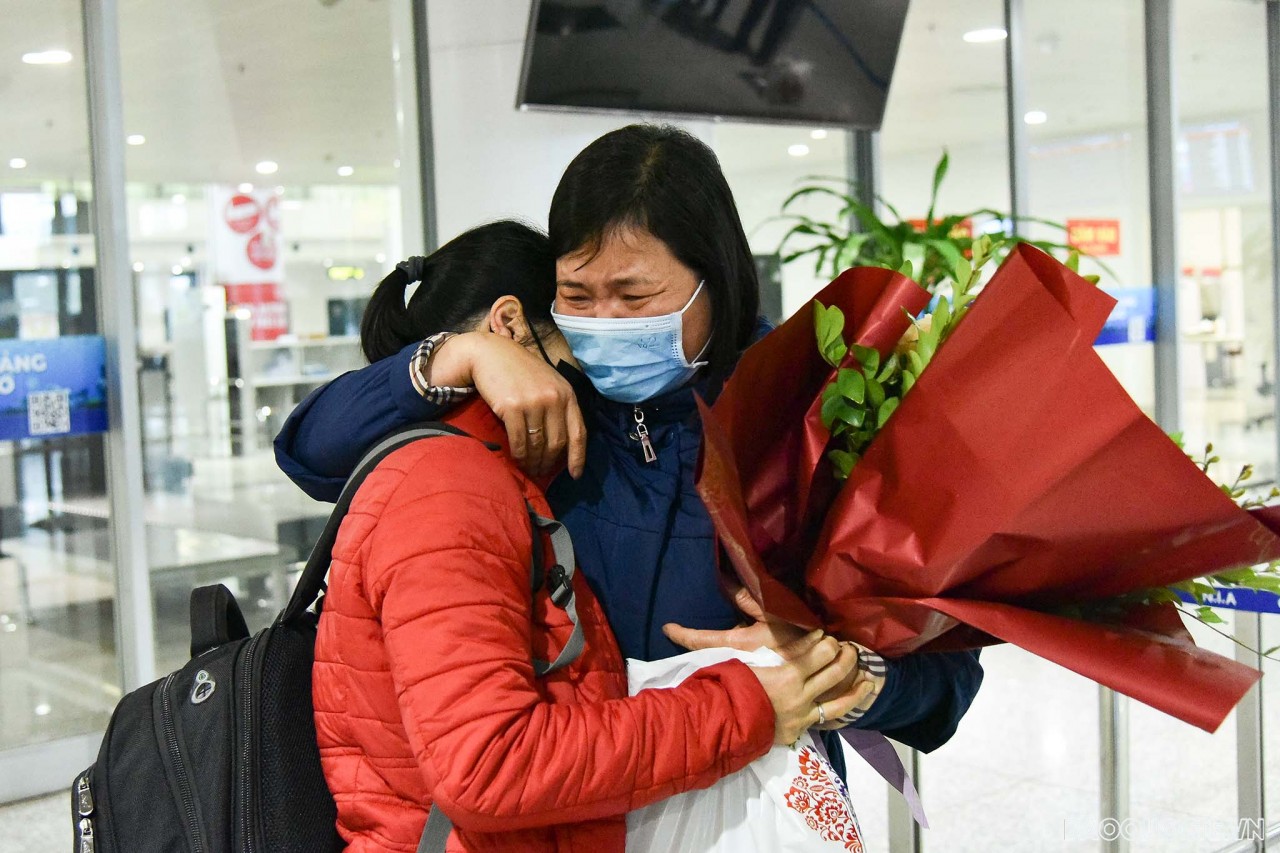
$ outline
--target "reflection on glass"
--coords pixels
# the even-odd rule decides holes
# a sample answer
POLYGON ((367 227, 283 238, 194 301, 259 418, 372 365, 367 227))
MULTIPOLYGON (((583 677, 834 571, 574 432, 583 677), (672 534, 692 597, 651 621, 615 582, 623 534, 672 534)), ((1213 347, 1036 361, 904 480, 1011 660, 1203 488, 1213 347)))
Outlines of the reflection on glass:
MULTIPOLYGON (((84 406, 93 398, 99 404, 91 427, 102 428, 103 375, 95 373, 81 382, 66 381, 54 350, 72 336, 97 334, 94 241, 88 215, 90 197, 86 98, 79 9, 73 5, 16 0, 6 6, 8 44, 42 48, 31 56, 59 61, 24 61, 21 49, 0 56, 0 113, 6 117, 0 132, 0 339, 0 761, 7 750, 100 731, 120 694, 114 623, 114 567, 111 555, 103 436, 87 430, 84 406)), ((5 771, 20 776, 24 769, 14 764, 5 771)))
POLYGON ((392 10, 387 4, 327 3, 267 5, 247 15, 215 0, 180 5, 122 2, 120 16, 127 130, 142 138, 127 148, 127 190, 138 323, 147 540, 156 618, 157 663, 164 672, 187 659, 187 598, 194 585, 222 582, 232 589, 254 630, 273 618, 291 588, 293 566, 307 555, 330 509, 305 497, 275 466, 270 442, 296 403, 331 377, 363 364, 357 333, 364 302, 384 273, 402 258, 400 160, 417 156, 398 145, 392 10), (163 37, 175 29, 189 34, 184 40, 163 37))

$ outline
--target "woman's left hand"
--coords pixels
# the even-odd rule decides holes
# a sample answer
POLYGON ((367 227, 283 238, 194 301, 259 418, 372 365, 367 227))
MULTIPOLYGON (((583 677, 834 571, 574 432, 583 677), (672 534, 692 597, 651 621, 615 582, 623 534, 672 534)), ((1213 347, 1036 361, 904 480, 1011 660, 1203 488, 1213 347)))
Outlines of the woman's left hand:
MULTIPOLYGON (((738 587, 732 596, 735 606, 753 621, 741 626, 725 630, 692 629, 673 623, 663 625, 664 634, 674 643, 691 651, 707 648, 729 647, 744 651, 753 651, 763 646, 782 653, 810 631, 790 623, 768 616, 745 587, 738 587)), ((865 712, 875 700, 883 684, 883 677, 873 677, 864 669, 856 668, 843 682, 823 695, 819 702, 824 703, 864 693, 857 705, 865 712)), ((841 728, 845 725, 835 719, 815 728, 830 730, 841 728)))
POLYGON ((811 631, 787 622, 768 617, 745 587, 738 587, 733 597, 734 605, 753 621, 744 625, 726 630, 691 629, 674 623, 668 623, 663 626, 664 633, 672 642, 691 651, 707 648, 727 647, 747 651, 753 651, 763 646, 779 651, 811 631))

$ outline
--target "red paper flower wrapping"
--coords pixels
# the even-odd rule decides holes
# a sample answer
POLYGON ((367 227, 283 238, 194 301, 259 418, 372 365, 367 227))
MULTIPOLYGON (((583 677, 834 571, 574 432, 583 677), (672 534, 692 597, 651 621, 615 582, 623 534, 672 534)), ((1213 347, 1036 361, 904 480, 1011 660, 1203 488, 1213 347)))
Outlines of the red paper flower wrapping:
MULTIPOLYGON (((829 437, 818 416, 821 392, 836 373, 818 354, 808 306, 749 350, 713 408, 703 410, 706 437, 698 485, 738 577, 770 614, 806 626, 819 626, 890 656, 1010 642, 1204 729, 1214 730, 1259 676, 1255 670, 1196 647, 1171 606, 1139 608, 1111 625, 1053 615, 1054 610, 1280 557, 1280 511, 1243 511, 1140 411, 1091 347, 1115 300, 1044 253, 1023 244, 1013 251, 854 468, 848 481, 837 488, 825 456, 829 437)), ((845 311, 847 339, 888 354, 929 296, 917 285, 891 271, 863 268, 847 271, 816 297, 845 311)))

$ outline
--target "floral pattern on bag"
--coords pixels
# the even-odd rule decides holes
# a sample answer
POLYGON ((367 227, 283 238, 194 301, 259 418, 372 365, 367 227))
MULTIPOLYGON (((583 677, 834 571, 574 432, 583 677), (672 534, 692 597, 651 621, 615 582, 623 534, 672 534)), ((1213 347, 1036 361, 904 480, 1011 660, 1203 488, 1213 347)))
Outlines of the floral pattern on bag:
POLYGON ((863 853, 860 831, 845 785, 830 769, 828 764, 812 746, 804 746, 799 753, 800 772, 785 796, 787 806, 801 815, 808 826, 827 840, 843 844, 852 853, 863 853))

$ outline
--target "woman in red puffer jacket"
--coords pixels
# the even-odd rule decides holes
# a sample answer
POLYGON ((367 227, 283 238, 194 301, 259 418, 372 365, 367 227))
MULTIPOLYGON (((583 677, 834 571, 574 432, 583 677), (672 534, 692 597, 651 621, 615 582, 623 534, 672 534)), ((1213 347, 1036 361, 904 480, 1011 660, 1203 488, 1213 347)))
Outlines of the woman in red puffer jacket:
MULTIPOLYGON (((448 422, 471 435, 424 439, 391 454, 370 474, 352 504, 334 547, 328 593, 319 625, 313 680, 317 734, 326 778, 337 804, 338 830, 352 853, 415 851, 433 803, 454 822, 449 851, 572 851, 623 853, 627 811, 693 788, 704 787, 760 757, 774 742, 789 743, 818 721, 815 699, 850 675, 857 656, 812 634, 787 649, 783 666, 759 669, 732 661, 704 668, 674 689, 645 691, 628 699, 625 667, 599 605, 579 573, 571 579, 586 648, 575 662, 544 677, 535 677, 532 660, 553 660, 572 636, 570 616, 542 588, 531 595, 532 555, 550 550, 536 547, 527 507, 549 517, 541 486, 524 475, 509 458, 505 426, 480 399, 455 409, 448 422)), ((485 330, 543 354, 550 363, 571 362, 568 348, 550 320, 555 262, 545 237, 516 223, 500 222, 469 231, 427 258, 404 263, 381 283, 366 313, 361 337, 371 361, 430 334, 414 374, 429 385, 430 354, 457 331, 485 330), (404 288, 419 279, 422 283, 406 307, 404 288)), ((826 715, 839 716, 852 708, 840 707, 828 701, 826 715)))

